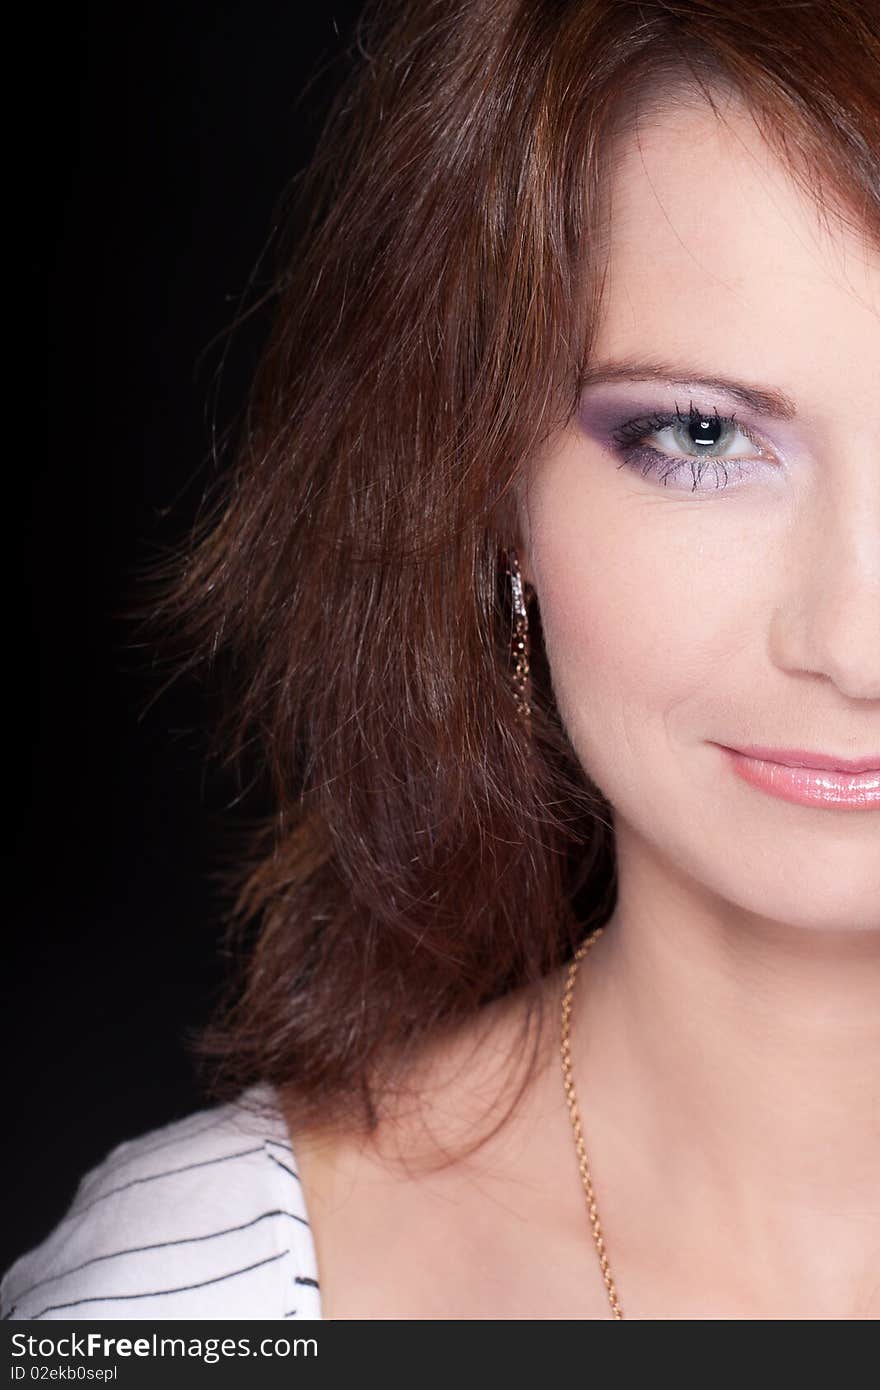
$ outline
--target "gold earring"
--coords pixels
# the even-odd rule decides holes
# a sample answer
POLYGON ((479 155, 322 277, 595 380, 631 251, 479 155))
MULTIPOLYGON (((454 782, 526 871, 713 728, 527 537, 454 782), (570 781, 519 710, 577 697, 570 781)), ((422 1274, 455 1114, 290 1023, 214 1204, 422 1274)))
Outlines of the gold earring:
POLYGON ((530 654, 527 602, 516 551, 511 547, 508 552, 508 573, 510 577, 512 594, 512 634, 511 645, 514 699, 517 711, 527 730, 531 732, 531 703, 530 654))

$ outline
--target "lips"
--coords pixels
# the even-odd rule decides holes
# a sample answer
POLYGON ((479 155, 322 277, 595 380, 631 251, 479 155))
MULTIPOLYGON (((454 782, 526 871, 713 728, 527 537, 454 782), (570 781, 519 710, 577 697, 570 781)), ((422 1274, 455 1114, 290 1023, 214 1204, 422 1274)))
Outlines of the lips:
POLYGON ((873 758, 854 760, 800 751, 756 748, 739 749, 718 745, 732 769, 742 780, 771 795, 799 805, 841 810, 875 810, 880 808, 880 759, 873 758), (817 760, 827 766, 816 766, 817 760))
POLYGON ((880 753, 863 758, 851 759, 830 754, 821 754, 798 749, 775 749, 764 746, 731 746, 732 750, 752 758, 796 768, 810 768, 819 770, 855 774, 880 771, 880 753))

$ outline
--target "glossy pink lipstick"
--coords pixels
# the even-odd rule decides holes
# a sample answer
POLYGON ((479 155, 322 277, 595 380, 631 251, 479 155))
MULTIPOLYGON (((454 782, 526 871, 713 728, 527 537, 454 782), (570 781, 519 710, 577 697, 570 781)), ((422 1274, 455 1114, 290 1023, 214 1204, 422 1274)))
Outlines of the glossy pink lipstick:
POLYGON ((734 771, 748 783, 782 799, 801 805, 851 810, 880 809, 880 756, 854 760, 796 750, 750 746, 735 748, 718 745, 727 756, 734 771))

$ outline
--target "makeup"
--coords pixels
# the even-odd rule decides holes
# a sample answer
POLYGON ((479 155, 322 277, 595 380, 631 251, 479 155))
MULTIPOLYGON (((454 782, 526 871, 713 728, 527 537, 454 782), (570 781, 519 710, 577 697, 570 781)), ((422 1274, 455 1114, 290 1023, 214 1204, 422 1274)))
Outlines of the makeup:
MULTIPOLYGON (((721 749, 734 773, 753 786, 779 798, 799 805, 841 810, 857 810, 880 809, 880 759, 877 767, 857 772, 846 772, 827 767, 794 766, 751 755, 722 745, 715 745, 721 749)), ((830 758, 819 761, 834 761, 830 758)))
POLYGON ((761 479, 783 476, 786 447, 780 435, 792 429, 779 419, 771 421, 775 438, 769 438, 765 425, 741 417, 739 407, 711 394, 699 386, 677 389, 657 383, 618 382, 614 385, 588 385, 582 395, 578 410, 579 428, 617 460, 617 466, 639 474, 647 481, 671 493, 696 493, 705 497, 738 490, 761 479))
POLYGON ((681 476, 690 474, 693 491, 697 491, 704 473, 711 470, 715 488, 728 486, 731 476, 748 475, 751 460, 767 457, 754 436, 731 415, 720 415, 716 407, 712 410, 697 410, 692 401, 686 411, 680 407, 626 420, 611 435, 612 442, 622 461, 618 466, 636 469, 644 477, 654 477, 665 486, 673 478, 677 487, 682 485, 681 476), (740 453, 730 453, 731 445, 739 448, 740 453))

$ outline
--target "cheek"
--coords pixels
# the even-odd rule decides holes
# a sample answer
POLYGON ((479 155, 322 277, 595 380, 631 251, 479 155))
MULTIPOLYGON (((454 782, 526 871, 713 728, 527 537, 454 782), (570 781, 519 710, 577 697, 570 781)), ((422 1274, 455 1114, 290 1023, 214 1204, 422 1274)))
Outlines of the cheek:
POLYGON ((712 742, 773 742, 783 728, 784 707, 797 708, 783 673, 774 665, 772 636, 781 619, 797 620, 796 561, 811 553, 791 528, 789 513, 742 498, 734 504, 704 504, 635 492, 612 468, 609 482, 600 465, 584 479, 580 455, 572 472, 557 471, 550 487, 537 489, 529 507, 528 545, 554 693, 574 754, 613 809, 621 865, 651 846, 651 862, 675 866, 681 875, 758 914, 771 912, 785 922, 876 922, 876 855, 868 826, 863 834, 756 792, 729 773, 712 742))
POLYGON ((718 709, 725 684, 736 687, 735 673, 755 636, 756 613, 761 604, 753 570, 749 585, 743 571, 742 547, 716 530, 711 542, 696 529, 707 517, 685 516, 664 498, 627 506, 624 526, 591 498, 591 505, 545 508, 537 534, 538 578, 543 630, 555 697, 571 742, 584 768, 611 801, 644 794, 653 767, 661 781, 669 776, 677 748, 718 735, 718 709))

